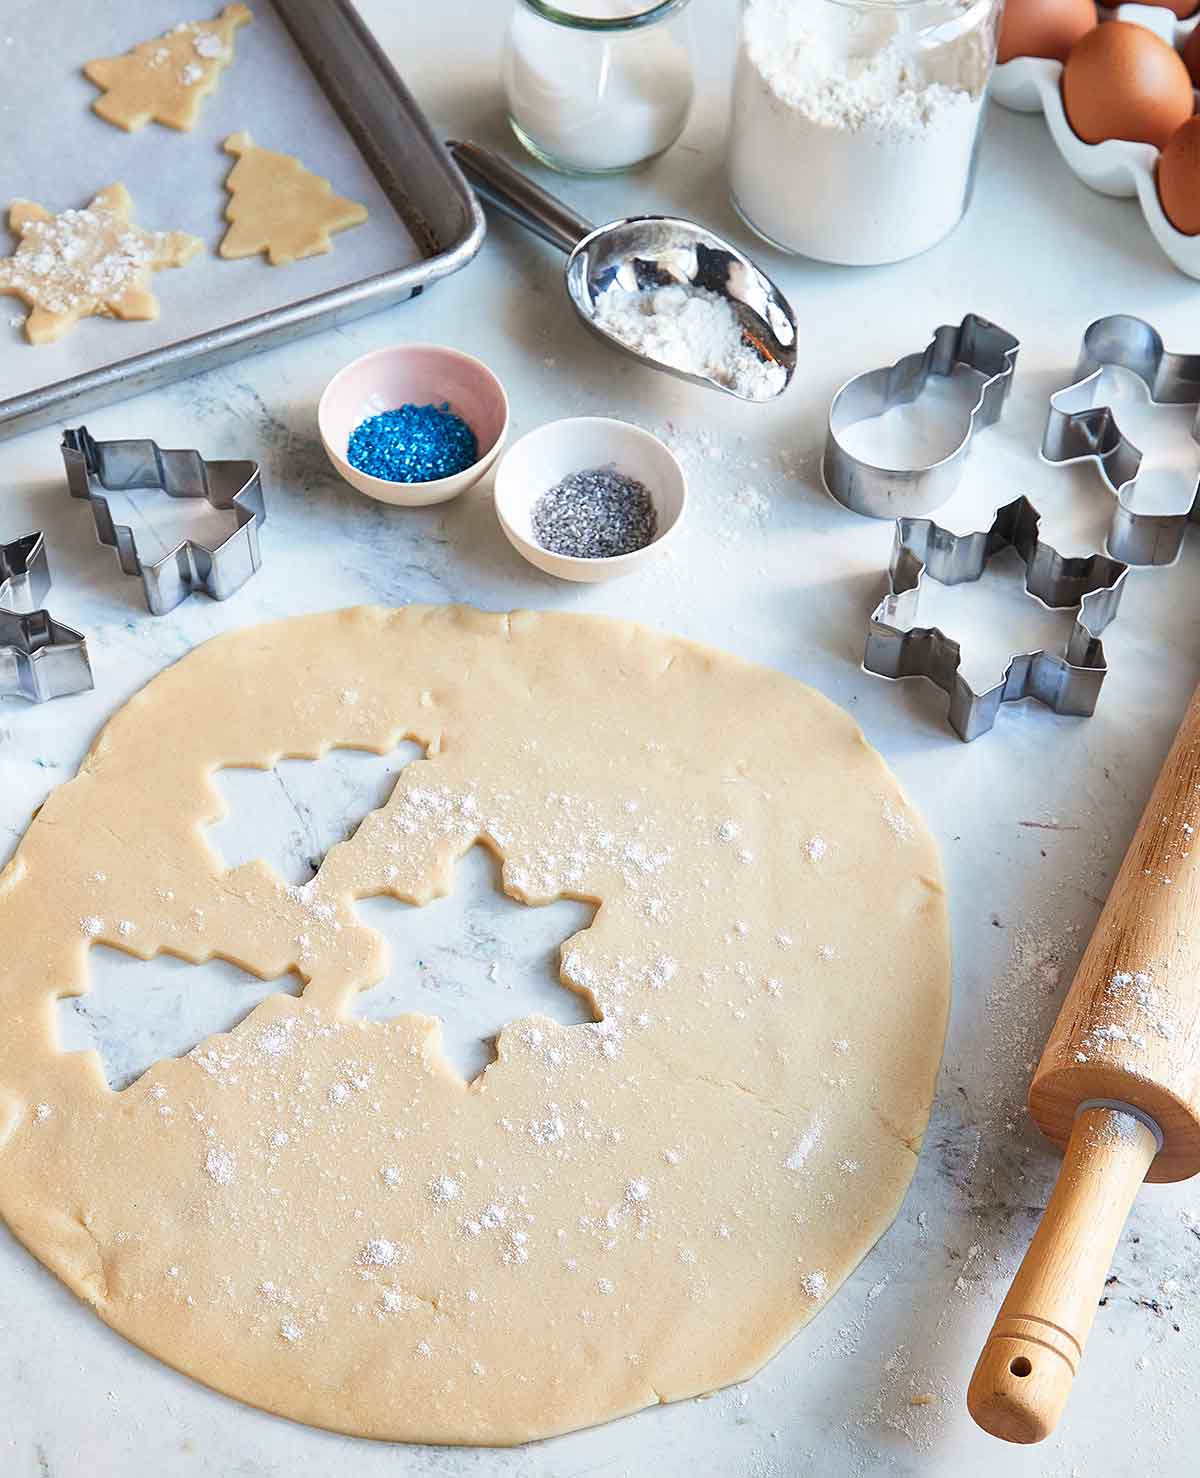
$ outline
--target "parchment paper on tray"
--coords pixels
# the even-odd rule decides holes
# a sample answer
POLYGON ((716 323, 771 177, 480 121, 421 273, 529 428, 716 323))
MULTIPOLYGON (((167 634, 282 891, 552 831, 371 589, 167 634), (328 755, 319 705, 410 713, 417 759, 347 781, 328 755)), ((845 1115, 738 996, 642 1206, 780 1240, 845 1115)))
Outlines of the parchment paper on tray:
MULTIPOLYGON (((142 226, 189 231, 207 248, 186 270, 158 280, 161 317, 148 323, 87 319, 56 345, 34 348, 23 340, 23 310, 16 300, 0 299, 0 437, 58 420, 67 399, 73 414, 401 300, 471 260, 483 237, 482 216, 461 177, 432 134, 417 107, 347 0, 251 0, 254 22, 240 31, 235 58, 187 134, 153 123, 130 135, 91 111, 98 91, 82 74, 85 61, 117 54, 184 21, 206 18, 221 9, 213 0, 124 0, 120 6, 95 5, 94 0, 7 0, 0 15, 0 209, 16 198, 33 198, 52 210, 84 205, 103 187, 118 180, 131 190, 142 226), (299 153, 308 169, 331 180, 335 190, 367 205, 368 220, 336 238, 332 252, 273 269, 263 258, 224 261, 215 253, 226 228, 224 182, 231 164, 222 141, 243 129, 264 146, 299 153), (320 81, 311 69, 305 55, 319 60, 320 81)), ((0 236, 0 256, 11 246, 0 236)))

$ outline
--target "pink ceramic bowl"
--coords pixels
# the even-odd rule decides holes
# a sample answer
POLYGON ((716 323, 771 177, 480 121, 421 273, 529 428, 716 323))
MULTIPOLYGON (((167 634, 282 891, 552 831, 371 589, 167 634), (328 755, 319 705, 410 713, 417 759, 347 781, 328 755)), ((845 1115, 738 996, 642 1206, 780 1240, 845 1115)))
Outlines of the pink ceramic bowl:
POLYGON ((327 385, 318 406, 318 425, 325 451, 338 473, 356 489, 377 500, 400 506, 423 506, 451 500, 478 481, 491 468, 505 441, 510 416, 507 397, 499 380, 481 361, 463 352, 432 344, 403 344, 369 353, 347 364, 327 385), (407 404, 447 404, 474 430, 481 454, 475 464, 453 476, 422 483, 395 482, 374 477, 352 467, 346 458, 350 434, 363 419, 407 404))

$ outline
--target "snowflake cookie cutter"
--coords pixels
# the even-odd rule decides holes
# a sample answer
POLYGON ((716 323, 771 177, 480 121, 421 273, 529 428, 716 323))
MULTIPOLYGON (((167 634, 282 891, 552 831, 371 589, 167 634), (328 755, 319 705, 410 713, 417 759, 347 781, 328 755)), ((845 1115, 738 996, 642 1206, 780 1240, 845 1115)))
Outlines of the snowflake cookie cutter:
POLYGON ((1167 352, 1158 331, 1147 321, 1128 315, 1112 315, 1095 320, 1085 332, 1072 383, 1052 395, 1042 445, 1042 459, 1056 465, 1092 460, 1117 502, 1105 547, 1113 558, 1132 565, 1155 566, 1171 565, 1180 554, 1188 523, 1200 522, 1200 473, 1187 511, 1170 514, 1137 512, 1130 506, 1142 459, 1142 451, 1121 432, 1112 407, 1092 404, 1094 388, 1105 368, 1121 368, 1137 376, 1147 388, 1152 404, 1197 406, 1192 436, 1200 444, 1200 355, 1167 352))
POLYGON ((258 462, 250 460, 206 460, 194 449, 162 449, 150 439, 95 441, 84 427, 64 431, 61 444, 70 495, 90 502, 99 542, 115 549, 123 572, 142 579, 148 610, 157 616, 170 612, 197 589, 219 601, 232 596, 262 564, 258 530, 266 516, 258 462), (132 529, 114 522, 105 496, 111 492, 154 488, 173 498, 203 498, 214 508, 234 514, 235 529, 213 549, 186 538, 153 564, 141 561, 132 529))
POLYGON ((823 484, 832 497, 851 511, 873 518, 920 517, 928 514, 948 500, 958 484, 975 432, 998 421, 1011 388, 1020 341, 998 325, 970 312, 958 325, 941 325, 923 352, 905 356, 892 365, 859 374, 842 385, 831 400, 822 469, 823 484), (840 438, 854 423, 881 417, 892 409, 916 401, 931 378, 949 378, 959 366, 974 372, 982 380, 961 440, 949 454, 929 464, 895 469, 874 464, 851 453, 840 438))
POLYGON ((18 696, 35 703, 92 689, 93 681, 84 635, 54 620, 42 606, 50 587, 51 579, 44 536, 40 530, 0 546, 0 696, 18 696))
POLYGON ((0 545, 0 610, 12 612, 29 612, 41 606, 50 587, 50 576, 44 536, 40 531, 23 536, 14 541, 0 545))
POLYGON ((1104 554, 1064 557, 1039 538, 1040 516, 1033 504, 1023 496, 997 509, 989 529, 958 535, 928 519, 897 519, 890 568, 890 591, 870 616, 863 666, 870 673, 893 680, 917 676, 927 678, 950 697, 948 723, 961 740, 968 743, 991 729, 1002 704, 1033 697, 1059 715, 1090 716, 1094 711, 1107 668, 1100 635, 1117 614, 1129 566, 1104 554), (980 693, 960 673, 961 646, 939 629, 915 625, 924 576, 946 586, 979 580, 992 556, 1012 547, 1026 564, 1026 593, 1050 609, 1078 608, 1064 655, 1043 650, 1012 655, 999 682, 980 693))

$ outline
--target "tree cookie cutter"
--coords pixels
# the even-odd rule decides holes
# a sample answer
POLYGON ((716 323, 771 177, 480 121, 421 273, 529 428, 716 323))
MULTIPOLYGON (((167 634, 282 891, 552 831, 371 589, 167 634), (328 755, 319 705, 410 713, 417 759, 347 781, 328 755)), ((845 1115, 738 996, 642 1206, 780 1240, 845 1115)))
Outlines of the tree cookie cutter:
POLYGON ((1158 331, 1143 319, 1123 314, 1096 319, 1086 330, 1072 384, 1052 395, 1042 446, 1043 460, 1062 465, 1092 459, 1118 502, 1105 545, 1111 557, 1133 565, 1168 566, 1179 556, 1188 522, 1200 522, 1200 469, 1189 509, 1175 514, 1136 512, 1130 505, 1142 460, 1142 451, 1120 431, 1113 408, 1091 402, 1095 385, 1105 368, 1118 367, 1135 374, 1146 386, 1153 404, 1197 406, 1192 436, 1200 444, 1200 356, 1167 352, 1158 331))
POLYGON ((262 564, 258 530, 266 515, 258 463, 250 460, 205 460, 197 450, 164 450, 149 438, 96 442, 83 427, 64 431, 61 446, 71 496, 90 502, 99 542, 117 550, 121 569, 128 575, 141 576, 148 610, 157 616, 169 612, 197 589, 217 600, 228 599, 262 564), (157 561, 146 564, 141 560, 131 528, 113 522, 105 494, 136 489, 158 489, 173 498, 204 498, 213 508, 234 513, 235 529, 213 549, 186 538, 157 561))
POLYGON ((54 620, 45 609, 40 609, 51 583, 43 533, 37 532, 0 546, 0 696, 17 696, 36 703, 92 689, 93 681, 84 635, 54 620))
POLYGON ((847 381, 835 394, 829 409, 827 438, 822 461, 822 476, 827 492, 851 511, 874 518, 920 517, 946 503, 957 485, 975 432, 998 421, 1011 387, 1020 341, 998 325, 974 314, 967 314, 959 325, 941 325, 924 351, 906 356, 890 366, 862 373, 847 381), (950 377, 959 365, 982 377, 977 400, 969 415, 961 441, 949 454, 928 465, 890 469, 864 460, 848 450, 841 439, 851 426, 917 400, 932 377, 950 377))
POLYGON ((949 726, 966 743, 991 730, 1002 704, 1033 697, 1059 715, 1090 716, 1094 711, 1107 668, 1100 635, 1117 614, 1129 566, 1102 554, 1065 558, 1039 538, 1040 514, 1024 496, 996 510, 990 529, 957 535, 928 519, 898 519, 890 566, 890 591, 873 612, 869 622, 863 666, 870 673, 893 680, 915 676, 926 677, 949 696, 949 726), (999 682, 979 693, 960 674, 960 644, 936 628, 915 626, 922 581, 926 575, 944 586, 979 580, 992 556, 1009 547, 1026 563, 1026 592, 1048 609, 1079 608, 1064 656, 1044 650, 1013 654, 999 682))

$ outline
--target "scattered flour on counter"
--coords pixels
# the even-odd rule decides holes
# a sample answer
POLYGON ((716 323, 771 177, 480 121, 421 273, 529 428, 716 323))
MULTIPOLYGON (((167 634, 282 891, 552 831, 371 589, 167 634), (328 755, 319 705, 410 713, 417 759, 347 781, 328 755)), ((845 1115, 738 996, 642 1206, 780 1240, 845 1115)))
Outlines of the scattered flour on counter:
POLYGON ((821 1270, 814 1270, 803 1275, 800 1280, 801 1287, 808 1296, 815 1299, 822 1297, 827 1290, 827 1277, 821 1270))
POLYGON ((390 1266, 398 1260, 399 1250, 394 1242, 384 1237, 373 1237, 366 1242, 358 1254, 358 1263, 364 1267, 379 1267, 390 1266))
POLYGON ((207 1174, 214 1183, 224 1186, 232 1184, 236 1174, 236 1162, 234 1157, 228 1150, 214 1147, 207 1151, 204 1162, 204 1168, 207 1174))
POLYGON ((628 348, 683 371, 704 376, 750 400, 769 400, 781 391, 787 377, 781 365, 760 359, 729 299, 708 289, 691 285, 676 284, 635 292, 611 288, 595 300, 595 322, 628 348))
POLYGON ((905 841, 911 841, 916 833, 911 819, 902 811, 895 808, 886 796, 883 801, 883 816, 886 823, 898 839, 905 841))
POLYGON ((784 1163, 787 1170, 796 1171, 803 1169, 811 1154, 820 1141, 824 1127, 824 1122, 820 1115, 815 1115, 803 1133, 795 1142, 784 1163))
POLYGON ((434 1179, 430 1185, 430 1195, 435 1203, 445 1204, 457 1199, 461 1191, 461 1184, 448 1174, 444 1173, 434 1179))

